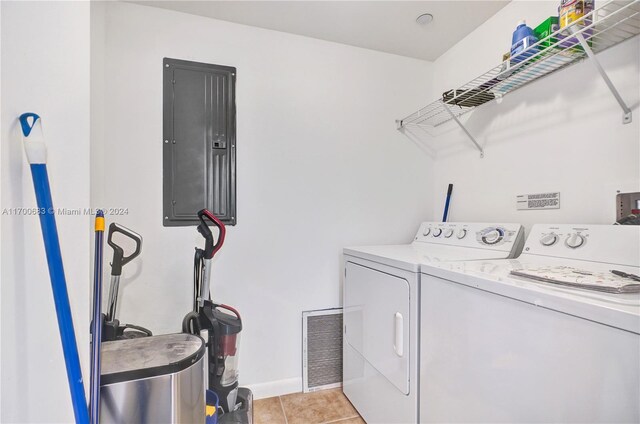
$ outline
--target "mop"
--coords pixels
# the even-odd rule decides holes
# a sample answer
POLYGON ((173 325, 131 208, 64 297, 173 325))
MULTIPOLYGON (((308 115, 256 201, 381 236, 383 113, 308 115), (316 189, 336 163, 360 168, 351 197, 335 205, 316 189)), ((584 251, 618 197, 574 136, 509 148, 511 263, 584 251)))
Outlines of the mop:
POLYGON ((91 355, 90 401, 90 412, 91 424, 99 424, 100 402, 101 346, 103 319, 101 308, 102 278, 103 261, 102 257, 105 223, 103 211, 98 210, 96 214, 95 223, 95 249, 93 307, 91 355))
POLYGON ((22 128, 24 149, 31 169, 47 260, 58 324, 62 345, 75 419, 77 424, 85 424, 89 422, 89 418, 76 340, 70 307, 59 242, 46 165, 46 147, 43 136, 40 117, 33 113, 25 113, 20 116, 19 120, 22 128))

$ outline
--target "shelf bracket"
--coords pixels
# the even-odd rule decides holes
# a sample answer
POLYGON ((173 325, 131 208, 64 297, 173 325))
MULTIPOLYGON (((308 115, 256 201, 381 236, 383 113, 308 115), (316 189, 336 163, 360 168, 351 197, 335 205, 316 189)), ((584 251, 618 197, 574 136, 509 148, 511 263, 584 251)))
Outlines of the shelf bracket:
POLYGON ((480 157, 483 158, 484 156, 484 150, 472 135, 460 121, 450 108, 447 103, 443 103, 445 110, 449 113, 452 118, 464 132, 475 146, 480 153, 480 157))
POLYGON ((610 79, 589 45, 580 32, 575 28, 571 26, 571 31, 578 41, 598 72, 621 107, 623 111, 623 124, 629 124, 632 120, 632 114, 631 110, 627 105, 610 79))

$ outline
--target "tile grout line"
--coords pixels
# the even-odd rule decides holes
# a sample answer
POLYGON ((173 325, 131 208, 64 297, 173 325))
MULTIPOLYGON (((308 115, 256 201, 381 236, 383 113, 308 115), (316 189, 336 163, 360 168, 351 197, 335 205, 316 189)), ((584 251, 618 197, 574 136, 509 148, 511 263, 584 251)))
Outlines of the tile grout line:
POLYGON ((285 424, 288 424, 288 421, 286 412, 282 401, 281 396, 278 396, 278 397, 285 421, 285 424))
POLYGON ((353 416, 340 418, 338 419, 325 422, 321 423, 322 424, 329 424, 338 423, 342 421, 352 419, 361 417, 360 416, 359 414, 353 416))

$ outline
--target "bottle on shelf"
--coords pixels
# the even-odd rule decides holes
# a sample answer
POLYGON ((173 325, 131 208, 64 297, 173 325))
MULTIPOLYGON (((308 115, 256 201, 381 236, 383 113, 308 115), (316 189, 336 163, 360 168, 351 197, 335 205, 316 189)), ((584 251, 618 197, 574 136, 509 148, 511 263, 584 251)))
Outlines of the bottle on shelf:
POLYGON ((518 22, 517 27, 512 36, 511 59, 511 64, 513 64, 521 62, 536 54, 538 49, 536 48, 530 49, 531 46, 538 42, 533 30, 527 25, 525 19, 518 22))

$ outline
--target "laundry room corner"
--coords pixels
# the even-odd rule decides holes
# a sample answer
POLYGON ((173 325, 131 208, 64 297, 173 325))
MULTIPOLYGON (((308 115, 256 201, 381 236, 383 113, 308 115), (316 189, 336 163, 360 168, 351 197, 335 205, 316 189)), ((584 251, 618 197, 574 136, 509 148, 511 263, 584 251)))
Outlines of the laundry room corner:
POLYGON ((92 204, 128 209, 118 220, 144 236, 146 245, 134 273, 145 276, 130 283, 123 279, 121 307, 122 322, 153 322, 152 330, 161 333, 178 331, 181 318, 190 305, 192 246, 198 242, 198 234, 184 227, 162 228, 162 62, 165 57, 237 67, 238 225, 229 227, 224 249, 215 257, 213 276, 219 295, 242 311, 245 323, 241 382, 255 389, 257 398, 300 390, 301 382, 301 311, 341 306, 340 252, 343 245, 405 239, 413 233, 413 223, 433 208, 433 159, 397 132, 394 125, 396 111, 419 105, 431 93, 432 66, 429 62, 142 5, 116 2, 92 3, 92 204), (277 330, 266 332, 260 324, 266 320, 276 323, 277 330))

